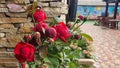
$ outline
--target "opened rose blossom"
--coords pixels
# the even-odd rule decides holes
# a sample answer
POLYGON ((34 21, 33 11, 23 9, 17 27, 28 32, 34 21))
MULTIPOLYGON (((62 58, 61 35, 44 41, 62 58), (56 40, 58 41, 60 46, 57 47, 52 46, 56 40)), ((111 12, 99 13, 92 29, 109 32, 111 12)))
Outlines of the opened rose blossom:
POLYGON ((46 15, 44 11, 42 9, 39 11, 36 10, 36 11, 33 16, 35 17, 33 18, 37 21, 36 22, 44 21, 46 19, 46 15))
POLYGON ((25 61, 29 62, 33 62, 34 61, 34 57, 35 51, 36 50, 34 46, 30 44, 23 42, 19 42, 16 46, 14 50, 15 57, 20 61, 18 62, 24 63, 25 61))
POLYGON ((62 41, 67 42, 66 39, 70 37, 71 35, 70 31, 69 30, 64 22, 59 22, 56 26, 55 28, 57 32, 58 35, 57 35, 62 41))

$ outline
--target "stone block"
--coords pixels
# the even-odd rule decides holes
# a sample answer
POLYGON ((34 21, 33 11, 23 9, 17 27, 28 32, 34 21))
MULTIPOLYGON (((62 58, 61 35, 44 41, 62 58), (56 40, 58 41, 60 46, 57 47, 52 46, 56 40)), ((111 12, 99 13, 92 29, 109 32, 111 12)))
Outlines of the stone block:
POLYGON ((64 7, 66 4, 62 2, 50 2, 50 7, 64 7))
POLYGON ((28 21, 27 18, 0 18, 0 24, 11 23, 24 23, 28 21))
POLYGON ((15 58, 14 53, 15 52, 9 52, 4 51, 0 52, 0 59, 3 58, 15 58))
POLYGON ((13 28, 9 29, 0 28, 0 32, 3 33, 1 32, 6 33, 16 33, 17 32, 17 28, 13 28))
POLYGON ((22 34, 11 33, 7 33, 6 35, 8 43, 7 47, 15 47, 17 43, 21 41, 21 40, 24 35, 22 34))
POLYGON ((44 7, 48 7, 49 5, 49 3, 44 3, 38 2, 38 5, 44 7))
POLYGON ((15 27, 11 24, 0 24, 0 28, 9 29, 13 28, 15 27))
POLYGON ((0 4, 0 8, 5 8, 7 6, 4 4, 0 4))
POLYGON ((7 5, 9 12, 15 12, 13 13, 20 12, 25 12, 25 10, 21 5, 15 4, 11 3, 13 4, 7 4, 7 5))
POLYGON ((5 37, 5 33, 0 33, 0 38, 1 38, 5 37))
POLYGON ((5 3, 5 0, 0 0, 0 3, 5 3))
POLYGON ((60 16, 60 8, 51 8, 45 7, 47 8, 44 8, 45 13, 46 11, 47 17, 51 17, 60 16))
MULTIPOLYGON (((2 48, 1 46, 0 51, 3 52, 3 51, 6 52, 6 48, 2 48)), ((1 52, 0 55, 1 57, 1 52)))
POLYGON ((5 38, 0 38, 0 47, 7 47, 8 43, 7 44, 7 39, 5 38))
POLYGON ((5 16, 5 14, 4 13, 0 13, 0 18, 6 17, 5 16))
POLYGON ((42 1, 60 1, 58 0, 37 0, 41 2, 42 1))
POLYGON ((29 33, 33 32, 33 27, 34 27, 32 23, 24 23, 23 26, 21 26, 17 33, 29 33))
POLYGON ((0 62, 0 68, 18 68, 19 67, 19 63, 17 62, 0 62))
POLYGON ((19 4, 25 4, 23 3, 27 4, 30 3, 30 0, 14 0, 14 3, 19 4))
POLYGON ((61 11, 60 9, 61 14, 67 14, 68 12, 68 7, 61 7, 61 11))
POLYGON ((8 12, 8 8, 0 8, 0 12, 8 12))
POLYGON ((95 61, 92 59, 79 59, 78 62, 79 64, 83 64, 94 65, 95 61))
POLYGON ((28 13, 13 13, 7 12, 9 13, 4 13, 8 16, 14 18, 27 18, 28 13))

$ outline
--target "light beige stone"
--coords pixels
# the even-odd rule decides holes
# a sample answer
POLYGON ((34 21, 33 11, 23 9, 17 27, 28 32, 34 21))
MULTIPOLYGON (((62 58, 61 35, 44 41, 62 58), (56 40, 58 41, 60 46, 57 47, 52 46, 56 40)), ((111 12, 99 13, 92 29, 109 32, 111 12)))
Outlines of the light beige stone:
POLYGON ((0 65, 1 68, 18 68, 19 64, 18 62, 1 62, 0 65))
POLYGON ((0 38, 1 38, 5 37, 5 33, 0 33, 0 38))
POLYGON ((61 12, 60 8, 51 8, 45 7, 47 8, 44 8, 45 13, 46 11, 47 17, 53 17, 61 15, 60 14, 60 10, 61 12))
POLYGON ((0 4, 0 8, 5 8, 7 6, 4 4, 0 4))
POLYGON ((8 29, 13 28, 15 27, 11 24, 0 24, 0 28, 7 28, 8 29))
POLYGON ((44 7, 48 7, 49 5, 49 3, 44 3, 38 2, 38 5, 44 7))
POLYGON ((0 8, 0 12, 8 12, 8 8, 0 8))
POLYGON ((62 2, 50 2, 50 7, 64 7, 66 4, 62 2))
POLYGON ((11 23, 24 23, 28 21, 27 18, 0 18, 0 24, 11 23))
POLYGON ((23 23, 23 27, 22 25, 18 31, 18 33, 31 33, 33 30, 33 26, 34 28, 33 23, 25 23, 24 25, 23 23))
POLYGON ((1 32, 6 33, 16 33, 17 32, 17 28, 8 29, 0 28, 0 32, 3 33, 1 32))
POLYGON ((58 0, 37 0, 40 1, 60 1, 58 0))
POLYGON ((8 12, 7 14, 6 12, 6 15, 11 17, 14 18, 27 18, 28 13, 12 13, 8 12))
POLYGON ((5 3, 5 0, 0 0, 0 3, 5 3))
POLYGON ((4 13, 0 13, 0 18, 1 18, 5 17, 4 13))
POLYGON ((15 47, 17 43, 21 41, 21 40, 24 35, 25 34, 21 34, 11 33, 7 33, 6 35, 8 43, 7 47, 15 47))
POLYGON ((18 4, 22 4, 26 3, 26 4, 31 2, 29 1, 31 0, 14 0, 14 2, 18 4))
POLYGON ((79 59, 78 62, 80 64, 87 64, 92 65, 96 62, 92 59, 79 59))
POLYGON ((61 7, 61 11, 60 9, 61 14, 67 14, 68 12, 68 7, 61 7))
POLYGON ((0 38, 0 47, 7 47, 8 43, 6 38, 0 38))

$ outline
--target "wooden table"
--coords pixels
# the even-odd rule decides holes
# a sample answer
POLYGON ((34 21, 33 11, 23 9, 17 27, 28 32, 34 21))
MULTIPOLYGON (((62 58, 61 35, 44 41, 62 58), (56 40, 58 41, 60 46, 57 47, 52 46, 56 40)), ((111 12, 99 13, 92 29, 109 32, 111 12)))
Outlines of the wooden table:
POLYGON ((120 22, 120 20, 118 19, 109 19, 110 27, 113 29, 117 28, 118 30, 118 22, 120 22))

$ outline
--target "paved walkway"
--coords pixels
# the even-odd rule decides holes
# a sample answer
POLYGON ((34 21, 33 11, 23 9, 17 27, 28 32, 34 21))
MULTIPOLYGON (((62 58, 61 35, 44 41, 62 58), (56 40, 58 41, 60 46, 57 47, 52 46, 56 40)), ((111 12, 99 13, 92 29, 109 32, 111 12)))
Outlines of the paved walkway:
POLYGON ((86 33, 92 36, 94 40, 93 46, 94 44, 96 51, 96 57, 98 58, 97 63, 97 68, 120 68, 120 30, 115 30, 99 26, 95 26, 91 24, 85 24, 81 26, 81 30, 86 33))

